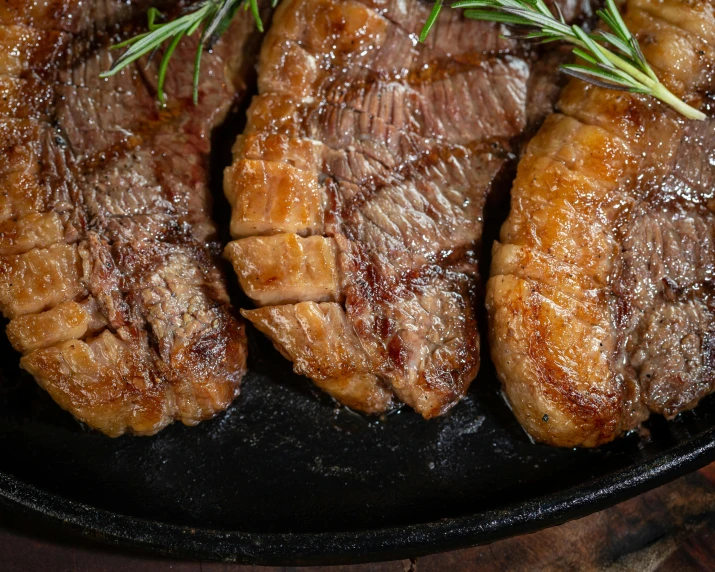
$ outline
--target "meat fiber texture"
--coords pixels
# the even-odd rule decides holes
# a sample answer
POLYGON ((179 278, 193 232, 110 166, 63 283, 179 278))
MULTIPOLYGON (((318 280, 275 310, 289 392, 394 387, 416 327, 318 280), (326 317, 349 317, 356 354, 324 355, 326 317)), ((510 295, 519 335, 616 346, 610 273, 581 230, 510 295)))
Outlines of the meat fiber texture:
MULTIPOLYGON (((225 193, 232 206, 231 234, 235 239, 226 250, 245 292, 259 308, 242 312, 294 365, 295 371, 308 377, 340 402, 365 413, 383 413, 402 401, 427 418, 443 414, 463 397, 479 368, 479 336, 475 314, 484 202, 495 181, 513 158, 514 143, 528 127, 549 112, 558 90, 555 59, 548 55, 538 64, 503 37, 499 25, 465 20, 458 11, 445 10, 424 45, 416 39, 431 6, 416 0, 282 0, 264 42, 259 62, 259 92, 249 109, 247 128, 234 147, 234 162, 225 175, 225 193)), ((562 2, 567 17, 582 13, 587 4, 562 2)))
POLYGON ((492 356, 512 408, 525 429, 538 441, 560 446, 598 446, 636 427, 654 411, 669 418, 691 408, 715 388, 715 309, 713 305, 715 258, 715 121, 713 117, 715 42, 715 4, 707 0, 630 0, 624 6, 625 22, 638 38, 646 58, 668 89, 708 115, 704 122, 687 120, 651 97, 607 90, 573 80, 559 100, 560 113, 552 114, 528 146, 512 190, 511 211, 496 245, 487 292, 492 356))
POLYGON ((246 357, 244 325, 230 307, 223 277, 215 261, 220 251, 210 217, 210 197, 207 185, 210 132, 244 88, 244 47, 253 35, 253 22, 242 17, 203 61, 199 106, 191 102, 194 42, 182 42, 174 57, 167 80, 168 106, 156 105, 157 59, 132 67, 105 81, 98 76, 112 64, 109 44, 144 30, 147 9, 156 2, 118 0, 31 2, 12 0, 0 3, 0 115, 0 186, 0 310, 10 321, 6 332, 15 348, 24 354, 20 363, 55 400, 78 419, 108 435, 155 433, 176 419, 191 426, 226 408, 238 394, 246 357))

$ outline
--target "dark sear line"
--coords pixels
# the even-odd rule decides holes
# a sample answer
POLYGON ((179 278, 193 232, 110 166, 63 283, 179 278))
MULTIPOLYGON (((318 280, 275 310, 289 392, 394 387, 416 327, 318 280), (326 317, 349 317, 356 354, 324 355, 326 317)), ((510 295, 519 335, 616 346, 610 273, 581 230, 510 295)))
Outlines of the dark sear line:
MULTIPOLYGON (((123 433, 153 434, 177 419, 191 426, 226 408, 238 394, 246 357, 244 326, 230 307, 224 281, 215 259, 220 250, 210 212, 208 161, 211 128, 221 122, 232 103, 246 90, 244 78, 252 66, 250 50, 255 32, 252 22, 237 20, 221 42, 203 60, 200 105, 192 105, 191 69, 180 64, 193 56, 195 43, 189 40, 179 47, 165 89, 169 99, 166 108, 156 106, 156 60, 132 67, 107 80, 98 77, 112 62, 108 46, 119 38, 136 34, 153 2, 55 0, 44 5, 13 1, 1 3, 0 14, 6 45, 0 57, 2 96, 0 138, 2 143, 0 217, 0 310, 11 320, 7 332, 15 348, 25 354, 21 363, 60 405, 92 427, 114 437, 123 433)), ((181 2, 161 3, 179 10, 181 2)))
MULTIPOLYGON (((339 401, 364 412, 381 414, 403 401, 427 418, 442 414, 461 399, 479 368, 479 338, 476 321, 477 257, 485 198, 510 161, 521 137, 549 111, 558 92, 557 66, 563 53, 557 49, 536 64, 520 45, 501 38, 499 26, 465 20, 455 11, 443 12, 426 44, 415 42, 430 6, 416 0, 390 1, 283 0, 264 42, 259 67, 259 91, 249 111, 247 128, 234 147, 234 164, 226 171, 225 192, 233 208, 231 231, 235 239, 226 249, 246 293, 261 307, 243 312, 296 367, 339 401)), ((569 18, 591 14, 588 3, 564 2, 562 7, 569 18)))

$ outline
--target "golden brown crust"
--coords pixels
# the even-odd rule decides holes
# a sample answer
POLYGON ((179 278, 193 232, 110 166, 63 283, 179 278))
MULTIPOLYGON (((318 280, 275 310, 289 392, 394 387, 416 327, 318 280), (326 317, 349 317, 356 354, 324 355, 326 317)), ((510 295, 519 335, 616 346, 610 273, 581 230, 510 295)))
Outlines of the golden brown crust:
MULTIPOLYGON (((227 248, 242 286, 266 314, 278 309, 273 304, 332 301, 342 304, 343 321, 360 342, 351 359, 366 364, 360 382, 372 381, 378 394, 388 390, 427 419, 443 414, 463 397, 479 368, 479 335, 476 322, 477 264, 484 200, 512 155, 512 142, 553 104, 553 88, 531 76, 531 64, 493 24, 465 19, 459 11, 444 11, 426 43, 414 42, 431 8, 419 0, 282 0, 259 56, 259 93, 250 106, 246 130, 234 147, 234 162, 225 175, 225 194, 233 206, 232 235, 238 240, 227 248), (309 235, 323 235, 336 250, 337 289, 331 287, 333 268, 317 284, 307 266, 323 267, 327 256, 310 259, 306 249, 282 247, 273 254, 262 254, 268 242, 288 244, 287 233, 294 233, 289 242, 299 244, 309 235), (305 289, 276 271, 278 256, 282 265, 310 277, 305 289), (245 242, 248 234, 261 235, 255 242, 245 242)), ((321 387, 319 341, 307 341, 317 346, 288 352, 298 371, 311 376, 321 387)), ((363 390, 346 387, 337 398, 356 408, 363 390)), ((277 346, 286 348, 274 328, 263 327, 277 346)), ((554 57, 543 69, 556 66, 554 57)), ((358 408, 375 412, 373 405, 358 408)))
POLYGON ((294 362, 296 372, 310 377, 318 386, 340 402, 354 409, 371 414, 386 412, 395 405, 394 395, 371 371, 371 364, 341 307, 335 303, 302 302, 297 304, 282 305, 242 311, 243 316, 249 320, 263 333, 269 337, 284 356, 294 362))
POLYGON ((152 435, 176 419, 191 426, 227 407, 238 393, 246 362, 245 326, 229 307, 224 279, 216 263, 215 229, 209 217, 208 160, 210 128, 222 119, 235 96, 231 83, 242 84, 246 66, 243 47, 253 35, 253 25, 242 18, 203 62, 200 105, 191 104, 191 70, 186 66, 173 68, 195 49, 186 41, 179 46, 165 87, 170 102, 164 110, 156 106, 156 69, 132 66, 106 81, 98 75, 111 64, 109 44, 122 34, 134 34, 152 2, 54 0, 34 3, 11 0, 0 4, 0 100, 0 311, 11 320, 6 331, 14 347, 25 355, 20 363, 59 404, 83 422, 113 437, 125 433, 152 435))
MULTIPOLYGON (((561 114, 552 115, 529 145, 519 165, 512 192, 511 211, 496 245, 487 292, 492 357, 506 394, 519 421, 536 440, 559 446, 595 446, 609 441, 638 424, 649 414, 640 393, 647 390, 634 376, 633 348, 627 345, 628 333, 646 327, 629 299, 633 294, 618 291, 629 263, 624 252, 630 234, 650 203, 649 192, 665 194, 677 149, 686 136, 687 125, 668 107, 641 96, 606 90, 572 80, 561 96, 561 114)), ((640 38, 647 57, 669 88, 696 104, 705 85, 712 85, 712 42, 715 26, 711 1, 633 0, 626 3, 625 21, 640 38)), ((699 218, 699 206, 688 207, 699 218)), ((660 297, 661 285, 656 281, 656 292, 660 297)))

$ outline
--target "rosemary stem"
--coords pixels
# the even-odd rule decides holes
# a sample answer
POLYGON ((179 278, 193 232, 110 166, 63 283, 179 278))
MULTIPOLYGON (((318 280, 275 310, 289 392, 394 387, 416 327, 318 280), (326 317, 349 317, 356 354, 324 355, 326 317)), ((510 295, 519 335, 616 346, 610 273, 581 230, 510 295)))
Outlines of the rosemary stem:
POLYGON ((659 82, 655 82, 653 79, 625 60, 602 46, 598 44, 596 44, 601 52, 614 66, 628 74, 647 87, 652 89, 659 82))
MULTIPOLYGON (((665 87, 660 81, 656 81, 622 58, 600 45, 596 44, 601 52, 614 66, 630 75, 649 90, 650 95, 671 106, 687 118, 695 120, 704 120, 708 117, 703 113, 689 105, 676 96, 665 87)), ((584 44, 577 39, 570 39, 570 43, 586 49, 584 44)))
MULTIPOLYGON (((687 118, 698 120, 706 120, 706 115, 678 98, 663 85, 646 60, 635 37, 631 33, 619 12, 615 0, 606 0, 604 8, 596 13, 610 31, 603 30, 590 34, 578 25, 568 25, 557 5, 555 15, 543 0, 458 0, 452 4, 452 8, 466 8, 464 14, 467 18, 532 29, 528 34, 519 37, 545 43, 560 40, 578 47, 573 51, 580 59, 577 63, 563 65, 559 68, 566 74, 601 87, 650 95, 669 105, 687 118)), ((436 0, 432 11, 422 31, 419 41, 423 41, 433 26, 442 5, 442 0, 436 0)))
POLYGON ((671 106, 684 116, 696 120, 704 120, 708 117, 705 114, 689 105, 670 92, 663 84, 659 83, 652 89, 652 95, 663 102, 671 106))
POLYGON ((689 105, 676 96, 671 92, 659 81, 655 81, 650 77, 622 58, 599 45, 598 47, 603 54, 614 66, 627 73, 650 90, 650 95, 671 106, 687 118, 697 120, 704 120, 707 116, 703 113, 689 105))

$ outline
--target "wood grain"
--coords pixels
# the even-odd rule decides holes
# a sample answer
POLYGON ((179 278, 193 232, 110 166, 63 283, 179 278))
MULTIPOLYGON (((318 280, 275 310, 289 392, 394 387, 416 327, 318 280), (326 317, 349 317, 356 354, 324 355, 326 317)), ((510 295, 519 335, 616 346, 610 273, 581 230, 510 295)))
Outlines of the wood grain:
POLYGON ((225 563, 189 562, 158 558, 101 546, 76 539, 59 533, 40 529, 34 522, 0 514, 0 569, 4 572, 22 572, 38 570, 50 572, 244 572, 251 570, 264 572, 435 572, 564 570, 635 572, 715 570, 715 463, 702 470, 609 509, 557 527, 479 547, 403 561, 347 566, 294 568, 270 567, 255 568, 225 563))

